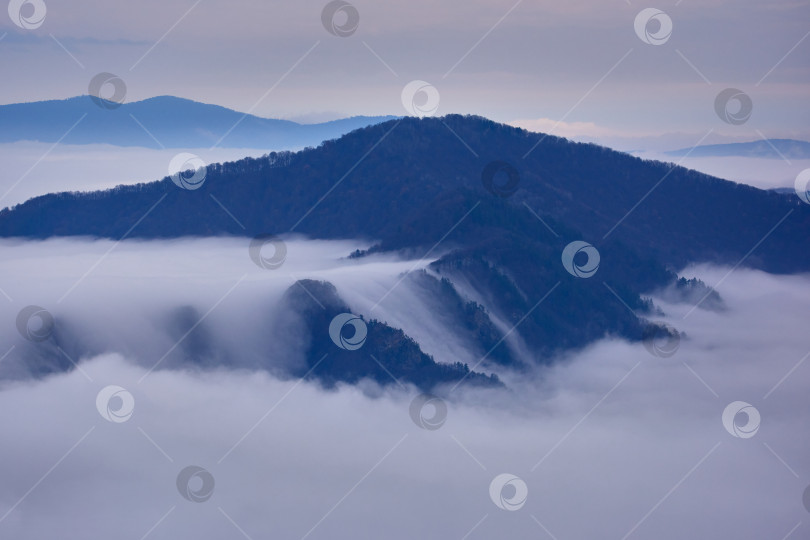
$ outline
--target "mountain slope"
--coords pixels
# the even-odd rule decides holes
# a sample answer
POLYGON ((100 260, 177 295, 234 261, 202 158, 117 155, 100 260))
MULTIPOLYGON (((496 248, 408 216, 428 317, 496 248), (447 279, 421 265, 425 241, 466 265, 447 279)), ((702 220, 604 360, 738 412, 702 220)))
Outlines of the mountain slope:
POLYGON ((404 119, 364 128, 306 151, 209 166, 203 186, 191 192, 180 189, 171 180, 87 194, 73 193, 42 196, 0 213, 0 235, 42 238, 57 235, 158 238, 192 235, 243 235, 300 233, 319 238, 373 238, 379 242, 371 251, 401 251, 413 256, 435 258, 430 271, 446 278, 453 290, 446 299, 458 328, 475 335, 484 365, 515 365, 514 357, 544 363, 560 351, 583 346, 609 334, 636 341, 642 339, 653 311, 642 295, 677 281, 674 271, 693 261, 755 267, 772 272, 810 271, 810 208, 797 199, 725 181, 663 163, 646 161, 601 147, 531 133, 476 117, 449 116, 442 119, 404 119), (563 267, 560 255, 570 242, 584 240, 596 247, 602 260, 593 279, 576 278, 563 267), (511 163, 520 176, 513 195, 505 197, 502 181, 482 182, 482 174, 495 159, 511 163), (456 295, 481 305, 490 322, 472 312, 468 316, 456 295))
POLYGON ((103 143, 119 146, 139 146, 151 148, 203 148, 215 145, 227 148, 264 148, 276 150, 314 146, 325 140, 335 138, 352 130, 391 119, 391 117, 355 117, 317 124, 301 124, 285 120, 262 118, 221 107, 170 96, 161 96, 108 109, 98 106, 89 95, 70 99, 6 105, 0 105, 0 142, 13 142, 23 140, 77 144, 103 143))
POLYGON ((663 163, 647 161, 597 146, 540 135, 477 118, 453 116, 442 119, 406 119, 364 128, 308 151, 208 166, 206 182, 195 191, 180 190, 170 180, 85 194, 57 194, 39 197, 0 213, 0 236, 96 235, 120 239, 164 194, 165 198, 128 236, 145 238, 221 234, 251 235, 293 231, 321 238, 369 237, 380 239, 385 250, 420 245, 437 240, 476 203, 482 204, 460 225, 465 236, 477 232, 483 238, 498 236, 500 228, 550 240, 578 233, 596 246, 617 240, 674 268, 696 260, 734 264, 789 212, 793 212, 746 261, 753 266, 776 272, 802 271, 810 267, 810 250, 805 250, 810 209, 800 201, 663 163), (482 169, 495 158, 514 164, 521 176, 515 196, 506 199, 492 195, 481 184, 482 169), (244 225, 244 229, 210 199, 212 194, 244 225), (481 156, 474 157, 444 124, 449 126, 481 156), (528 209, 544 218, 554 232, 546 228, 528 209), (523 160, 523 155, 541 138, 542 142, 523 160))
POLYGON ((330 387, 340 382, 356 383, 365 378, 369 378, 382 385, 410 383, 424 390, 431 390, 436 385, 461 381, 484 386, 501 386, 497 376, 489 376, 473 371, 461 363, 438 363, 421 351, 418 344, 403 332, 377 320, 363 322, 367 332, 361 347, 354 350, 348 350, 336 346, 326 331, 334 317, 350 311, 331 283, 308 280, 301 280, 289 289, 282 300, 283 309, 292 315, 289 320, 293 321, 298 333, 303 328, 307 336, 306 365, 293 375, 300 377, 311 375, 330 387))

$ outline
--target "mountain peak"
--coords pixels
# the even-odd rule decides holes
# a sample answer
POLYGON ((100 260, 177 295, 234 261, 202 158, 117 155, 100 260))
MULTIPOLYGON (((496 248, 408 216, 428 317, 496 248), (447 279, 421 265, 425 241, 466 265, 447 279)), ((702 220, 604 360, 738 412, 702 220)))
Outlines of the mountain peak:
MULTIPOLYGON (((562 350, 580 347, 609 335, 637 341, 645 337, 654 311, 643 295, 678 283, 674 270, 698 262, 748 266, 774 272, 810 271, 810 207, 793 198, 721 180, 669 164, 647 161, 597 146, 534 133, 476 116, 449 115, 441 118, 402 118, 359 129, 306 150, 207 166, 203 183, 185 191, 170 179, 94 193, 51 194, 0 212, 0 236, 46 237, 75 235, 143 239, 223 235, 246 236, 300 234, 319 239, 367 238, 376 241, 369 253, 390 252, 418 259, 433 259, 426 275, 409 274, 412 287, 449 319, 482 365, 520 366, 519 357, 542 363, 562 350)), ((330 346, 322 331, 333 311, 349 310, 328 284, 301 282, 323 296, 322 308, 294 289, 288 297, 302 317, 315 317, 320 337, 312 338, 317 355, 330 346)), ((419 365, 430 364, 415 342, 396 329, 369 319, 369 332, 379 331, 384 347, 376 352, 419 365)), ((359 373, 342 372, 335 380, 355 380, 359 373)), ((385 367, 397 374, 404 367, 394 363, 385 367)))

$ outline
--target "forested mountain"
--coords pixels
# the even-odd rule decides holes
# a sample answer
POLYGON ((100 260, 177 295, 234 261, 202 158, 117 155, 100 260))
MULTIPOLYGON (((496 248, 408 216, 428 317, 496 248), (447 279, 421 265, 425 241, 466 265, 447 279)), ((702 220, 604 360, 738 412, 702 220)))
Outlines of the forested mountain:
MULTIPOLYGON (((358 130, 313 149, 209 166, 202 187, 184 191, 167 178, 157 182, 92 193, 63 193, 39 197, 0 213, 0 235, 42 238, 77 234, 113 238, 167 238, 191 235, 238 235, 301 233, 316 238, 367 238, 377 241, 372 250, 438 257, 430 269, 444 280, 425 281, 420 285, 449 307, 459 330, 473 335, 488 365, 519 367, 527 352, 531 362, 546 362, 558 351, 581 347, 610 334, 640 341, 653 313, 644 294, 677 281, 676 271, 692 261, 755 267, 774 273, 810 270, 810 208, 799 199, 740 185, 665 163, 646 161, 602 147, 529 132, 477 117, 449 116, 442 118, 394 120, 358 130), (580 252, 566 270, 563 252, 574 241, 585 241, 598 251, 598 270, 579 271, 592 261, 580 252)), ((717 308, 718 298, 712 297, 705 307, 717 308)))

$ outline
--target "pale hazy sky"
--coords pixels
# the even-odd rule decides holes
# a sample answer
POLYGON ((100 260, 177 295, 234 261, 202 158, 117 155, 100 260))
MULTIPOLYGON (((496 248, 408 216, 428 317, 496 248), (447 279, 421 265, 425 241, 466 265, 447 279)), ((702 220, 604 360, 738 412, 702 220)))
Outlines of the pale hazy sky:
MULTIPOLYGON (((501 121, 551 119, 575 124, 580 132, 640 135, 679 131, 701 133, 713 128, 719 133, 749 138, 790 136, 808 138, 810 115, 810 3, 803 1, 662 0, 654 5, 672 20, 672 34, 660 46, 643 42, 634 30, 634 19, 651 4, 630 0, 517 1, 513 0, 380 1, 352 0, 359 16, 357 31, 345 38, 328 33, 321 21, 324 0, 141 0, 137 2, 89 0, 44 0, 48 10, 39 28, 21 29, 4 13, 0 21, 0 70, 3 74, 0 103, 63 98, 87 93, 89 80, 98 72, 112 72, 126 81, 128 102, 167 93, 271 117, 318 119, 357 114, 405 114, 399 93, 407 83, 418 78, 436 86, 441 97, 438 113, 476 113, 501 121), (749 94, 754 105, 751 119, 741 126, 723 123, 714 112, 716 94, 730 86, 749 94)), ((657 21, 645 27, 654 35, 658 33, 657 21)), ((32 16, 33 5, 23 6, 23 16, 32 16)))

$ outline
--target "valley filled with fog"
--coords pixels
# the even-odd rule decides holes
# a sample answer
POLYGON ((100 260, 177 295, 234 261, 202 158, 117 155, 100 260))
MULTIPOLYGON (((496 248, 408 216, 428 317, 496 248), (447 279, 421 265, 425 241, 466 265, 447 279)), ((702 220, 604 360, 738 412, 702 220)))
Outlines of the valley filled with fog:
POLYGON ((259 268, 248 255, 248 238, 219 238, 116 242, 76 238, 41 241, 4 240, 0 243, 2 374, 0 421, 9 444, 0 446, 0 533, 18 539, 59 538, 68 529, 74 537, 145 536, 156 539, 185 537, 388 538, 536 537, 541 538, 781 538, 806 517, 801 496, 810 481, 807 418, 810 369, 806 314, 810 311, 810 275, 776 276, 748 269, 695 265, 679 272, 717 287, 725 310, 694 309, 687 303, 670 304, 665 291, 651 291, 661 320, 683 333, 675 353, 655 355, 641 344, 608 338, 544 364, 523 356, 533 366, 519 373, 497 369, 505 388, 487 389, 464 385, 436 389, 447 408, 446 421, 435 430, 419 427, 409 411, 420 390, 394 381, 383 387, 371 382, 326 389, 314 381, 285 377, 274 369, 301 361, 292 325, 280 299, 301 278, 330 281, 355 313, 400 327, 439 362, 479 362, 403 273, 423 269, 431 262, 386 255, 347 259, 352 250, 370 247, 372 239, 326 242, 287 237, 287 259, 277 271, 259 268), (25 376, 26 361, 37 358, 37 346, 19 335, 14 318, 28 304, 46 308, 75 349, 92 353, 70 359, 78 367, 36 380, 25 376), (195 310, 213 345, 233 362, 199 367, 183 356, 171 331, 173 313, 182 306, 195 310), (490 495, 490 482, 504 472, 525 481, 527 496, 520 512, 498 509, 490 495), (192 505, 178 495, 177 474, 189 465, 205 468, 215 483, 192 487, 211 498, 192 505), (100 390, 116 384, 133 396, 131 416, 113 419, 96 404, 100 390), (736 400, 752 405, 761 417, 756 427, 743 416, 724 426, 723 411, 736 400))

